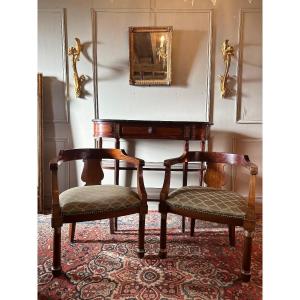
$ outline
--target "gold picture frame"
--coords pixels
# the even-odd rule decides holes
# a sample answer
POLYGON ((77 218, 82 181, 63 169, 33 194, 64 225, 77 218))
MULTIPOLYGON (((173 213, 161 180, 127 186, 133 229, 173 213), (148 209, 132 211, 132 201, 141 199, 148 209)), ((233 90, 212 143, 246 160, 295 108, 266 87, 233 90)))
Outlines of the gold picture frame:
POLYGON ((130 75, 129 82, 131 85, 146 86, 171 85, 171 60, 172 40, 173 26, 156 26, 154 27, 129 27, 129 49, 130 75))

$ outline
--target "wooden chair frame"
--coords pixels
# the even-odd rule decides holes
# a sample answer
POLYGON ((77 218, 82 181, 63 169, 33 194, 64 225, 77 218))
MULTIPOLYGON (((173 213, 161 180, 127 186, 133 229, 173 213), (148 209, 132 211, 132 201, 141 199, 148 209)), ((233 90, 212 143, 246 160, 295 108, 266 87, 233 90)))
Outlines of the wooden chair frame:
POLYGON ((51 225, 54 229, 53 246, 53 261, 52 272, 54 276, 60 275, 62 271, 61 264, 61 228, 64 223, 70 223, 70 239, 72 243, 74 240, 75 226, 76 222, 113 218, 130 214, 139 213, 139 226, 138 249, 138 255, 141 259, 144 255, 145 216, 148 210, 146 189, 145 191, 143 176, 143 169, 144 161, 137 158, 128 156, 123 149, 102 149, 89 148, 85 149, 81 149, 61 150, 57 158, 50 161, 50 168, 52 175, 52 214, 51 225), (63 215, 61 209, 59 202, 59 191, 57 174, 58 168, 62 163, 77 160, 83 160, 84 166, 81 178, 87 185, 99 185, 104 176, 101 166, 101 159, 107 159, 124 160, 134 165, 137 169, 137 193, 141 203, 140 207, 123 209, 118 211, 99 213, 92 213, 73 215, 63 215))
POLYGON ((235 226, 242 226, 244 229, 244 246, 241 273, 242 280, 246 282, 250 280, 251 274, 250 270, 251 262, 251 254, 252 240, 255 229, 255 193, 256 177, 258 170, 257 166, 249 160, 248 155, 243 155, 230 153, 216 152, 212 152, 191 151, 185 153, 179 157, 170 159, 164 161, 165 168, 165 174, 164 181, 160 196, 159 210, 161 214, 160 253, 159 254, 160 258, 165 258, 167 254, 166 245, 166 231, 167 213, 173 213, 192 218, 191 227, 191 236, 194 230, 195 219, 199 219, 219 223, 228 224, 229 230, 229 237, 230 245, 234 247, 235 241, 235 226), (204 181, 208 187, 221 187, 224 183, 224 177, 218 172, 222 170, 224 165, 241 166, 247 168, 250 175, 248 199, 248 205, 246 215, 244 219, 240 218, 222 216, 209 213, 191 211, 180 208, 170 207, 166 201, 169 195, 170 188, 171 166, 178 163, 191 162, 189 161, 206 163, 207 167, 204 177, 204 181))

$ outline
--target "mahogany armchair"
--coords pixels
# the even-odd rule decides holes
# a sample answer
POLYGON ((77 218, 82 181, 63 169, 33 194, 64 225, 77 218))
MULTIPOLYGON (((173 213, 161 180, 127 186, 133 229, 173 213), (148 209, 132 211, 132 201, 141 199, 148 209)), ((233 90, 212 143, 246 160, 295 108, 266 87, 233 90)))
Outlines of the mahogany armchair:
POLYGON ((74 242, 75 226, 76 222, 104 219, 117 217, 137 213, 139 213, 138 255, 141 259, 144 255, 144 243, 145 215, 148 209, 147 204, 147 196, 144 185, 143 178, 143 169, 144 161, 140 159, 128 156, 123 150, 117 149, 81 149, 61 150, 57 158, 53 159, 50 163, 50 168, 52 175, 52 215, 51 224, 54 230, 53 245, 53 261, 52 272, 54 276, 60 275, 62 270, 61 263, 61 228, 64 223, 70 223, 70 241, 74 242), (104 176, 101 164, 101 159, 107 159, 124 160, 134 165, 137 169, 137 193, 133 192, 130 188, 116 185, 101 185, 101 181, 104 176), (59 194, 57 174, 59 165, 74 160, 83 160, 84 165, 81 180, 87 184, 82 186, 71 188, 59 194))
POLYGON ((251 252, 252 240, 255 228, 255 192, 256 176, 258 169, 256 165, 252 163, 246 155, 227 153, 192 151, 194 152, 185 152, 182 156, 164 161, 165 169, 166 167, 164 181, 160 196, 159 210, 161 214, 161 223, 160 250, 159 254, 160 258, 165 258, 167 254, 166 243, 166 229, 167 215, 169 212, 192 218, 191 225, 191 235, 193 235, 195 219, 227 224, 229 229, 229 241, 231 246, 235 246, 235 226, 242 226, 244 229, 244 244, 241 275, 243 281, 249 281, 251 276, 250 268, 251 264, 251 252), (205 168, 203 180, 206 186, 185 186, 169 193, 170 188, 171 166, 175 164, 184 162, 201 162, 205 168), (246 199, 236 192, 226 190, 222 188, 225 183, 225 165, 240 166, 248 168, 250 177, 248 198, 246 199))

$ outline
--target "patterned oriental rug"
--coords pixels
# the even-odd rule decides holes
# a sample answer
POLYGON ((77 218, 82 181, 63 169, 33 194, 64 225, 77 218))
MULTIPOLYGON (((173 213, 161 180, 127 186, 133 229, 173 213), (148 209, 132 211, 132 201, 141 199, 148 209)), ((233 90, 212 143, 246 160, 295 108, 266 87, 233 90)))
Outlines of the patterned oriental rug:
MULTIPOLYGON (((168 258, 163 260, 158 259, 159 243, 159 234, 160 214, 156 211, 150 211, 146 217, 145 258, 140 260, 136 255, 137 243, 137 233, 138 215, 118 218, 118 230, 113 236, 109 232, 109 221, 105 220, 80 223, 76 226, 75 243, 71 244, 68 239, 68 226, 64 224, 62 232, 62 266, 65 274, 55 278, 51 274, 52 252, 52 229, 50 225, 50 216, 40 215, 38 219, 38 299, 69 299, 96 300, 113 299, 140 300, 193 299, 197 300, 218 299, 238 299, 257 300, 262 299, 262 221, 258 220, 253 246, 252 267, 252 278, 250 283, 242 283, 239 279, 243 240, 243 234, 242 229, 236 228, 236 247, 229 247, 227 226, 196 220, 195 237, 190 237, 188 232, 181 234, 181 217, 168 213, 168 258)), ((187 221, 187 227, 189 230, 189 221, 187 221)))

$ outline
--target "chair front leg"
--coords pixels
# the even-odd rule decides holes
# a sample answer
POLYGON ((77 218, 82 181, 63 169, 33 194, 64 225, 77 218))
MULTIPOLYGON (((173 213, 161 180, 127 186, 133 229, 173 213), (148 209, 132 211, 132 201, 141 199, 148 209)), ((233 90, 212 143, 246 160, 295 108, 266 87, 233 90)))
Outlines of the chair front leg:
POLYGON ((114 226, 116 232, 118 229, 118 219, 116 216, 114 219, 114 226))
POLYGON ((76 222, 72 223, 70 223, 69 226, 69 238, 71 243, 74 243, 75 232, 76 226, 76 222))
POLYGON ((54 227, 53 246, 53 260, 52 273, 54 276, 58 276, 60 275, 62 270, 61 265, 61 227, 54 227))
POLYGON ((193 218, 191 218, 191 223, 190 227, 191 225, 190 232, 190 236, 194 236, 195 224, 195 219, 193 218))
POLYGON ((235 226, 233 225, 228 225, 229 233, 229 240, 230 246, 233 246, 234 248, 235 244, 235 226))
POLYGON ((115 232, 114 222, 114 218, 110 218, 109 221, 110 219, 110 234, 114 234, 115 232))
POLYGON ((144 245, 145 233, 145 215, 144 213, 140 213, 139 216, 139 229, 138 246, 138 256, 139 258, 143 258, 145 253, 144 245))
POLYGON ((160 242, 160 246, 159 257, 162 258, 166 258, 167 254, 166 246, 166 242, 167 226, 167 213, 161 213, 161 225, 160 242))
POLYGON ((244 237, 244 245, 243 258, 242 265, 241 276, 243 281, 246 282, 250 281, 251 275, 251 257, 252 243, 252 239, 254 235, 254 231, 251 231, 245 230, 244 237))

